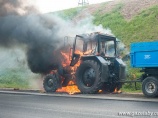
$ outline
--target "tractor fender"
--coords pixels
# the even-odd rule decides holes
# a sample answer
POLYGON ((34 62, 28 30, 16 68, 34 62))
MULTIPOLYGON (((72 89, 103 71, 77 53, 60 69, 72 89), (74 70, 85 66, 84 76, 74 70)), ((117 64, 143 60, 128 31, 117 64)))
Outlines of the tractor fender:
POLYGON ((109 72, 109 67, 108 69, 109 62, 104 59, 103 57, 99 56, 83 56, 82 58, 81 56, 81 61, 92 60, 93 60, 99 63, 101 67, 100 71, 101 69, 101 81, 104 82, 108 82, 109 76, 110 75, 109 72))
POLYGON ((116 58, 114 62, 115 68, 114 67, 114 72, 117 73, 118 78, 119 77, 118 81, 125 81, 126 79, 126 64, 121 60, 123 59, 116 58))

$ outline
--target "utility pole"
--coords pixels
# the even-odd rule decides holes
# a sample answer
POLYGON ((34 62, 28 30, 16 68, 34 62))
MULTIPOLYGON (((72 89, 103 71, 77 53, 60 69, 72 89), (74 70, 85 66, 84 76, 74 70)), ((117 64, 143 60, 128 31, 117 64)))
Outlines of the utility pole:
POLYGON ((79 5, 84 6, 89 4, 88 0, 79 0, 78 5, 81 6, 79 5))

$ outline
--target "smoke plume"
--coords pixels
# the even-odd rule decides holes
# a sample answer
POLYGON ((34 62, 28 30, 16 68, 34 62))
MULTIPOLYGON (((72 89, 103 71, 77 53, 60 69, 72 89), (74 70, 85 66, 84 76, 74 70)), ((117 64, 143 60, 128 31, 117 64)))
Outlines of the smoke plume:
POLYGON ((70 21, 66 21, 62 19, 56 15, 46 14, 40 14, 37 9, 33 6, 28 3, 30 2, 19 0, 0 0, 0 47, 11 48, 18 47, 25 50, 28 65, 32 72, 44 74, 49 72, 52 68, 57 68, 59 63, 61 63, 60 50, 62 47, 64 37, 68 35, 71 36, 75 36, 76 34, 89 33, 93 32, 98 31, 106 33, 111 33, 110 30, 105 30, 101 25, 97 26, 93 25, 92 21, 94 17, 90 17, 84 20, 78 21, 76 25, 70 21))
POLYGON ((1 0, 0 3, 0 46, 3 47, 10 48, 17 47, 21 47, 21 48, 25 47, 27 57, 28 65, 32 71, 32 72, 37 73, 46 73, 53 68, 59 63, 59 60, 55 53, 57 53, 55 49, 57 49, 58 42, 59 42, 58 36, 56 36, 57 32, 56 32, 58 27, 57 27, 55 22, 50 18, 46 15, 42 15, 37 12, 33 6, 29 6, 20 0, 1 0))

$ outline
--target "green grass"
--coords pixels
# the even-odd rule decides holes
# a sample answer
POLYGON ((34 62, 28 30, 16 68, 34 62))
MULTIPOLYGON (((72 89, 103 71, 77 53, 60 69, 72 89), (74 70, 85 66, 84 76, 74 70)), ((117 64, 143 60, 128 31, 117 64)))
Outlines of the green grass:
POLYGON ((56 14, 57 14, 62 18, 65 20, 71 20, 72 19, 86 7, 76 7, 78 8, 73 8, 61 11, 56 12, 56 14))
POLYGON ((142 84, 140 83, 136 83, 136 87, 134 83, 126 83, 122 86, 121 91, 124 92, 134 93, 132 92, 137 93, 141 93, 142 91, 142 84))
POLYGON ((31 77, 30 73, 23 69, 19 68, 20 69, 13 69, 1 70, 0 73, 0 88, 13 88, 26 89, 30 88, 29 83, 29 78, 31 77))

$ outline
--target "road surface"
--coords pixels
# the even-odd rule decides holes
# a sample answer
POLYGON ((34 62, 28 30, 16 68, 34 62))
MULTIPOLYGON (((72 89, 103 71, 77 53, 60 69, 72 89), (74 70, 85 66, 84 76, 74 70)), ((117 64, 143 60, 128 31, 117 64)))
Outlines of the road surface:
MULTIPOLYGON (((0 93, 0 118, 121 118, 132 117, 128 115, 122 116, 123 115, 118 115, 120 111, 121 112, 129 112, 130 114, 139 112, 138 117, 145 118, 145 117, 149 117, 149 113, 151 112, 156 113, 158 108, 158 102, 150 102, 132 101, 112 100, 100 99, 80 98, 71 97, 53 96, 49 96, 45 95, 45 96, 41 95, 17 94, 12 94, 0 93), (139 114, 144 112, 148 112, 148 116, 142 115, 139 114)), ((152 115, 153 118, 156 118, 157 116, 152 115)))

